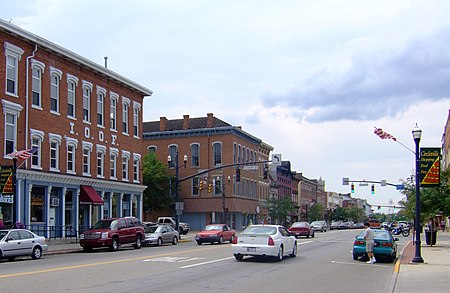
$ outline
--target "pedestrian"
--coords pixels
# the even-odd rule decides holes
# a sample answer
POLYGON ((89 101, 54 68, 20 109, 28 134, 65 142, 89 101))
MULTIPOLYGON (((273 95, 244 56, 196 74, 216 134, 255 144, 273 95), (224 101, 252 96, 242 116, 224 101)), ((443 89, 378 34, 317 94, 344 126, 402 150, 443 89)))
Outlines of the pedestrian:
POLYGON ((374 243, 374 232, 371 228, 369 223, 367 221, 364 225, 366 229, 364 232, 364 238, 366 245, 366 252, 370 260, 365 263, 372 264, 376 262, 376 260, 373 253, 374 243))

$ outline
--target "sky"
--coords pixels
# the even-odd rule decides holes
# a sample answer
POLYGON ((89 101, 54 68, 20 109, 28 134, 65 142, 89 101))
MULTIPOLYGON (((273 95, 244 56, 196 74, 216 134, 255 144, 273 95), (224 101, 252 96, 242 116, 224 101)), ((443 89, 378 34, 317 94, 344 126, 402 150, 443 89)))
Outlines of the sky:
MULTIPOLYGON (((274 147, 273 154, 281 154, 283 160, 291 161, 292 169, 311 179, 323 179, 326 184, 326 191, 349 193, 351 187, 342 185, 342 179, 377 181, 385 180, 394 185, 415 173, 415 146, 411 131, 417 125, 422 130, 421 147, 440 147, 450 108, 450 1, 383 0, 377 1, 349 0, 336 1, 198 0, 123 1, 115 0, 0 0, 0 18, 101 65, 107 55, 109 69, 153 91, 153 95, 144 99, 143 121, 155 121, 163 117, 180 120, 186 113, 192 117, 205 117, 208 113, 255 136, 274 147), (397 138, 383 140, 374 134, 374 127, 381 128, 397 138)), ((376 185, 374 196, 368 187, 356 185, 353 197, 365 199, 374 206, 396 204, 404 196, 393 187, 376 185)), ((397 212, 391 208, 382 208, 380 212, 397 212)))

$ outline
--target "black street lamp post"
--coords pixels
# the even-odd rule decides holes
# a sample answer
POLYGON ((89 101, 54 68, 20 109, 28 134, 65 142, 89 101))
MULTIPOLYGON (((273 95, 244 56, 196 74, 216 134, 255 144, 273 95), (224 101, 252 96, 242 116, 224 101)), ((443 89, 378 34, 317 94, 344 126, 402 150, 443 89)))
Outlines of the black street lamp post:
POLYGON ((420 170, 419 172, 420 166, 420 154, 419 145, 421 137, 422 131, 418 127, 416 123, 416 127, 412 130, 412 134, 415 142, 415 154, 416 164, 415 193, 416 208, 415 215, 415 230, 416 234, 415 247, 415 255, 412 260, 412 262, 417 263, 423 263, 424 261, 421 255, 420 227, 420 170))
MULTIPOLYGON (((175 219, 176 223, 176 228, 178 232, 179 230, 179 216, 181 215, 183 208, 179 202, 179 168, 180 168, 178 160, 178 149, 177 149, 175 157, 175 171, 176 169, 175 175, 176 179, 175 186, 175 205, 176 215, 175 219)), ((186 154, 183 158, 184 162, 184 168, 186 168, 187 161, 188 159, 186 154)), ((169 169, 171 166, 172 156, 171 158, 170 154, 167 159, 168 161, 169 169)))

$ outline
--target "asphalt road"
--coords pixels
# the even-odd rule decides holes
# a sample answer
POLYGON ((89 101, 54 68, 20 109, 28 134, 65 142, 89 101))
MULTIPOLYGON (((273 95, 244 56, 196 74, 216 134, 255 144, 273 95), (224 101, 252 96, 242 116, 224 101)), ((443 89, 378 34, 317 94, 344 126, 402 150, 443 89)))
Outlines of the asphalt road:
MULTIPOLYGON (((0 292, 171 292, 338 292, 386 292, 394 267, 394 263, 378 263, 371 265, 362 260, 353 262, 351 253, 353 240, 358 230, 318 232, 315 238, 302 238, 298 240, 298 256, 294 258, 286 258, 280 262, 250 257, 244 258, 243 262, 237 262, 231 254, 230 244, 218 245, 207 244, 199 246, 194 242, 180 243, 176 246, 148 247, 136 250, 131 247, 122 249, 117 252, 110 252, 106 250, 96 250, 92 253, 76 253, 44 256, 41 260, 33 261, 27 258, 19 259, 13 262, 0 261, 0 292)), ((400 236, 399 252, 408 239, 400 236)))

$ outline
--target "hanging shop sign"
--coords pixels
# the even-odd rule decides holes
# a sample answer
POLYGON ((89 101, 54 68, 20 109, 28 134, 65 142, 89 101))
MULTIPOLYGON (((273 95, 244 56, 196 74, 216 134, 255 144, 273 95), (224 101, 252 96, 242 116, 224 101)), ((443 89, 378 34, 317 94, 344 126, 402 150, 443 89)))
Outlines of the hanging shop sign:
POLYGON ((420 187, 439 187, 440 183, 440 170, 441 148, 420 148, 420 166, 419 170, 420 174, 420 187))

